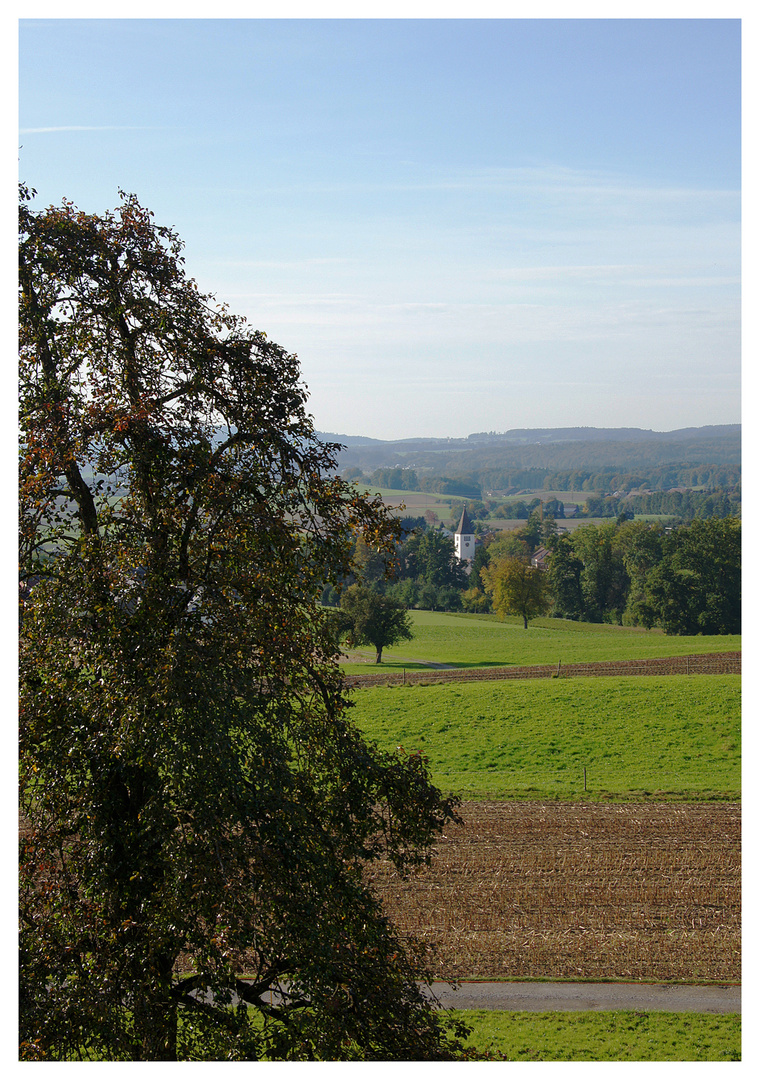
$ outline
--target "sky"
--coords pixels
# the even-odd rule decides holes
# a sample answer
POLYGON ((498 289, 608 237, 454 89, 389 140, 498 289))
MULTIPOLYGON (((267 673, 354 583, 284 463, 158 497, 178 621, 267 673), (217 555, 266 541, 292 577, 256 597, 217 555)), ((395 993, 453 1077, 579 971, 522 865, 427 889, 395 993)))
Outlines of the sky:
POLYGON ((90 213, 117 206, 119 188, 132 193, 184 239, 187 270, 200 284, 299 359, 317 430, 378 438, 449 437, 526 427, 629 426, 659 430, 740 422, 740 352, 741 22, 734 18, 500 18, 145 18, 119 19, 34 17, 19 20, 19 176, 38 192, 38 208, 69 199, 90 213))

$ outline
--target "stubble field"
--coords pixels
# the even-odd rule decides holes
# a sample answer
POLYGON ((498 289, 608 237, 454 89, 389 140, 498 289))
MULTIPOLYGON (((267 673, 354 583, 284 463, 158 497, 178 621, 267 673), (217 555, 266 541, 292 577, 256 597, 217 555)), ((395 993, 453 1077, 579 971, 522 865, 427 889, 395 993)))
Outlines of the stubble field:
POLYGON ((374 872, 373 883, 396 926, 433 946, 435 976, 447 980, 469 978, 613 979, 700 982, 736 982, 740 980, 740 804, 613 804, 497 802, 469 802, 460 809, 464 824, 450 827, 439 843, 432 866, 405 882, 386 866, 374 872))

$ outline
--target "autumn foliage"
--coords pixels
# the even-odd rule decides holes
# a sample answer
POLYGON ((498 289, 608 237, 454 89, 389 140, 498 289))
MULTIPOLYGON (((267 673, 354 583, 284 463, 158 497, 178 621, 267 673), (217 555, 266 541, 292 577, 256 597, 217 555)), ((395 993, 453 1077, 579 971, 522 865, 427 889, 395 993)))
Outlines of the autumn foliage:
POLYGON ((397 529, 380 504, 335 477, 335 448, 316 439, 296 358, 201 293, 184 270, 179 239, 128 194, 113 213, 87 215, 68 203, 37 212, 23 189, 20 211, 21 567, 21 1057, 30 1060, 446 1059, 462 1054, 461 1045, 417 987, 426 970, 414 947, 399 938, 364 879, 364 867, 383 856, 403 874, 425 861, 434 838, 454 814, 454 804, 431 786, 423 758, 368 745, 350 722, 334 643, 318 601, 325 582, 345 580, 355 535, 390 555, 397 529))

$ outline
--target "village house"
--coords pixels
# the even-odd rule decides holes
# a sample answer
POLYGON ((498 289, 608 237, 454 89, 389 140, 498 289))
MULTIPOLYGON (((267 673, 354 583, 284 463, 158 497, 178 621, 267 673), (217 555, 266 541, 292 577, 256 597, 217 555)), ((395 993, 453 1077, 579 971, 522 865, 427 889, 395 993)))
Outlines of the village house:
POLYGON ((531 566, 544 570, 548 568, 548 563, 551 553, 547 548, 542 546, 537 549, 531 558, 531 566))

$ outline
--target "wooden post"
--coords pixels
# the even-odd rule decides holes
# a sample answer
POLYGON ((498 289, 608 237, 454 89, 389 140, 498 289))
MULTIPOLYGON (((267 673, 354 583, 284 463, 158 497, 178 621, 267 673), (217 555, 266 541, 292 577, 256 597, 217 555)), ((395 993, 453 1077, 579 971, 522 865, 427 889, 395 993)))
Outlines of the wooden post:
POLYGON ((584 774, 584 793, 587 789, 587 780, 586 771, 586 767, 585 765, 583 770, 584 774))
POLYGON ((557 677, 559 677, 560 673, 561 663, 561 659, 559 662, 558 660, 557 671, 557 677))

